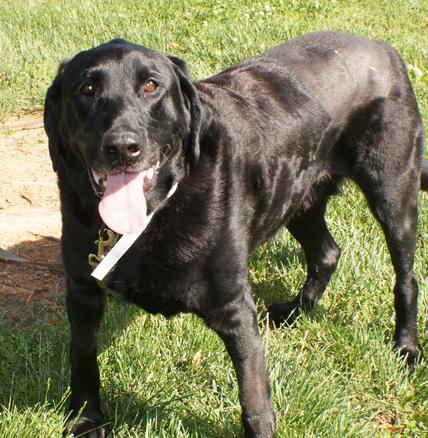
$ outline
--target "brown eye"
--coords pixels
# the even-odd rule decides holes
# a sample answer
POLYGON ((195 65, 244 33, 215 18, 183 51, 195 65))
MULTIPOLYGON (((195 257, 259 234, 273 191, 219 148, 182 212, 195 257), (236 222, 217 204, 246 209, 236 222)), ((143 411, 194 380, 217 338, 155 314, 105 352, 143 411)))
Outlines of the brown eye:
POLYGON ((83 84, 79 89, 81 93, 87 96, 93 96, 95 93, 95 88, 92 84, 86 83, 87 84, 83 84))
POLYGON ((157 90, 158 84, 153 80, 148 80, 145 84, 143 89, 145 93, 151 93, 157 90))

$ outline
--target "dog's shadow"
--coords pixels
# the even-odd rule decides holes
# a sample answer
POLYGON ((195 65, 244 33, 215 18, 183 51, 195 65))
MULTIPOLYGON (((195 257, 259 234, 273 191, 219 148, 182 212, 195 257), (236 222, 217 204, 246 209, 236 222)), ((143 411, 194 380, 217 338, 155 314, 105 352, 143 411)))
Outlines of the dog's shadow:
POLYGON ((121 390, 118 396, 109 401, 110 409, 106 413, 111 422, 105 425, 107 430, 116 430, 120 433, 121 430, 130 430, 135 424, 139 429, 149 431, 156 435, 158 429, 169 430, 184 430, 191 435, 202 436, 208 438, 239 438, 243 436, 242 428, 239 419, 239 415, 233 415, 230 413, 222 416, 221 422, 214 421, 209 414, 205 415, 197 415, 194 411, 182 412, 177 416, 176 407, 178 401, 172 400, 165 394, 163 401, 156 403, 146 401, 142 395, 134 392, 125 392, 121 390))
MULTIPOLYGON (((65 282, 60 253, 60 244, 58 239, 50 237, 41 237, 35 240, 23 241, 9 247, 1 256, 11 260, 0 259, 0 364, 0 405, 11 409, 24 410, 29 407, 45 402, 63 412, 67 402, 62 396, 67 392, 70 378, 68 353, 69 331, 65 308, 65 282)), ((120 312, 120 318, 115 318, 115 326, 109 328, 109 338, 103 337, 99 345, 100 354, 113 343, 129 325, 138 309, 129 305, 126 312, 120 312)))
POLYGON ((289 239, 282 243, 278 237, 260 247, 258 251, 250 258, 251 283, 253 294, 255 299, 266 305, 274 303, 291 301, 295 296, 303 285, 306 277, 306 260, 303 250, 294 242, 290 243, 289 239), (293 273, 290 280, 288 277, 289 272, 293 273), (299 272, 296 272, 296 265, 298 266, 299 272))

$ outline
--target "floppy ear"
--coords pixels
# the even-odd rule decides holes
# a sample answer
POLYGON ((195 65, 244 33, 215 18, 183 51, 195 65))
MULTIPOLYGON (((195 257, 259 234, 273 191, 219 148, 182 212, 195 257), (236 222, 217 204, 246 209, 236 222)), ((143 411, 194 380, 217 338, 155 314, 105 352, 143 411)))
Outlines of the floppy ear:
POLYGON ((199 144, 199 137, 201 126, 201 108, 200 101, 195 88, 192 83, 188 75, 188 71, 186 63, 178 58, 171 56, 167 57, 171 60, 174 65, 180 84, 181 90, 188 102, 191 120, 190 121, 190 135, 185 146, 185 157, 188 164, 190 165, 198 160, 200 151, 199 144))
POLYGON ((61 138, 59 130, 59 102, 61 95, 61 82, 63 71, 65 70, 66 62, 63 62, 60 66, 57 75, 48 90, 46 95, 44 109, 44 125, 48 140, 50 157, 52 161, 53 169, 56 173, 58 166, 59 156, 63 147, 61 142, 61 138))

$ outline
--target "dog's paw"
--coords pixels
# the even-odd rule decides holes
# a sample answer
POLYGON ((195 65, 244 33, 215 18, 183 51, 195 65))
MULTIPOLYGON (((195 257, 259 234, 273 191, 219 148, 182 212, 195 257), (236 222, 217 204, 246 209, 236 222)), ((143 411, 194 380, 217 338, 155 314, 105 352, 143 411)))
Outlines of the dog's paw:
POLYGON ((106 438, 106 431, 100 422, 92 420, 88 417, 80 416, 82 417, 72 419, 69 421, 64 431, 63 436, 67 438, 75 437, 84 438, 106 438))
POLYGON ((409 342, 405 343, 401 343, 395 342, 395 350, 399 351, 400 355, 405 361, 408 366, 412 369, 422 357, 422 353, 420 345, 417 343, 411 343, 409 342))
POLYGON ((288 302, 286 303, 279 303, 273 304, 267 307, 267 309, 269 316, 269 321, 272 327, 277 328, 284 324, 288 325, 292 325, 296 321, 297 317, 301 314, 301 308, 293 302, 288 302))
POLYGON ((414 331, 410 332, 403 329, 397 328, 394 334, 394 349, 399 352, 401 357, 405 360, 406 364, 412 368, 421 359, 422 355, 422 350, 418 340, 417 335, 414 331))

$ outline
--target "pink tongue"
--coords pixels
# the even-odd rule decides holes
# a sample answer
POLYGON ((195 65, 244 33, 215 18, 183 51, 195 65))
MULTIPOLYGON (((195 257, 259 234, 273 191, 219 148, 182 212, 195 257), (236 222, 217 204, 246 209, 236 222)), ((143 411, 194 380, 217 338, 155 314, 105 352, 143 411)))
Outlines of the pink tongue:
POLYGON ((122 173, 114 175, 108 175, 105 192, 102 199, 99 204, 99 212, 102 219, 109 228, 119 234, 136 233, 140 233, 145 229, 148 224, 147 215, 147 206, 144 194, 143 185, 145 174, 148 172, 141 172, 139 173, 122 173))

